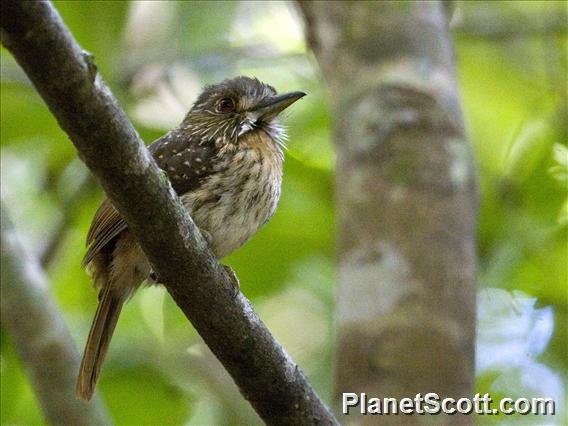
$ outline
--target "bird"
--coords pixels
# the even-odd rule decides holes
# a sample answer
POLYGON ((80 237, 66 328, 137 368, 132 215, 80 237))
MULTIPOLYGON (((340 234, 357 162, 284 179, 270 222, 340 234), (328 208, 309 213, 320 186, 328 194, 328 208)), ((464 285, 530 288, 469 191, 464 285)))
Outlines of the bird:
MULTIPOLYGON (((238 76, 204 88, 179 126, 147 146, 157 164, 167 175, 182 203, 204 236, 215 256, 220 260, 239 248, 267 223, 274 213, 280 197, 287 135, 279 120, 280 113, 307 94, 299 91, 278 94, 274 87, 252 77, 238 76)), ((145 255, 122 217, 107 197, 95 213, 86 238, 87 250, 82 263, 89 274, 98 293, 99 301, 86 343, 76 385, 76 395, 87 402, 92 398, 110 342, 123 306, 140 286, 155 284, 157 279, 145 255)))

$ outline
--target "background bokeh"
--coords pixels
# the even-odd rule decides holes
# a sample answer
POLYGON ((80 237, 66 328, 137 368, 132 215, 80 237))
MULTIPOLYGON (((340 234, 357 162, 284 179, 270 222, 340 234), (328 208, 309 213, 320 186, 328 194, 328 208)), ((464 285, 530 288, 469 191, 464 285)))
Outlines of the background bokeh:
MULTIPOLYGON (((225 260, 240 276, 241 287, 277 338, 307 374, 321 396, 331 404, 334 339, 334 157, 329 106, 335 99, 326 90, 313 56, 306 49, 301 22, 291 2, 186 2, 56 1, 56 7, 80 44, 94 55, 100 71, 147 143, 152 141, 180 122, 202 85, 240 74, 255 76, 282 91, 301 90, 310 94, 286 115, 290 136, 281 203, 273 219, 251 242, 225 260)), ((565 424, 568 307, 567 280, 568 170, 566 81, 567 65, 566 2, 457 2, 452 24, 457 61, 457 72, 469 136, 476 156, 480 192, 478 231, 479 265, 479 320, 476 392, 513 397, 551 396, 557 400, 559 413, 547 423, 565 424)), ((9 207, 9 214, 29 252, 42 259, 50 280, 51 290, 81 350, 96 307, 96 294, 81 266, 86 231, 103 194, 78 159, 74 149, 9 53, 1 48, 1 133, 2 199, 9 207)), ((117 424, 207 424, 260 422, 164 290, 155 287, 140 291, 124 309, 100 381, 101 394, 117 424)), ((46 422, 8 335, 1 333, 1 424, 38 424, 46 422)), ((535 423, 534 417, 479 417, 478 423, 535 423)))

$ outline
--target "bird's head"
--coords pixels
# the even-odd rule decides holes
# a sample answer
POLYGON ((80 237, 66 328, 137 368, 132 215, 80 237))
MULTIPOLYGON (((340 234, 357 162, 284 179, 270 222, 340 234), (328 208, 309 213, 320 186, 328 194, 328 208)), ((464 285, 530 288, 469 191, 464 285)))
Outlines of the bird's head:
POLYGON ((238 143, 238 138, 248 132, 259 130, 265 131, 277 142, 281 143, 285 137, 282 127, 278 126, 277 117, 282 111, 306 94, 302 92, 294 92, 278 95, 276 91, 272 86, 262 83, 258 79, 240 76, 232 79, 228 79, 218 84, 207 86, 199 96, 181 126, 205 139, 212 140, 216 143, 238 143))

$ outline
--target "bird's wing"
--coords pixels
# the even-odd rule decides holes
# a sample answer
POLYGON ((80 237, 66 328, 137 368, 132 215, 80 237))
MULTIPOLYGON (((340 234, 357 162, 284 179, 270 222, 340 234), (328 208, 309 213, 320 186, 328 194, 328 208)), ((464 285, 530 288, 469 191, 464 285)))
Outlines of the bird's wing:
POLYGON ((108 199, 105 198, 95 214, 88 233, 86 241, 88 248, 82 263, 83 267, 93 260, 94 256, 114 238, 127 228, 126 222, 120 215, 108 199))
POLYGON ((199 188, 205 178, 209 176, 212 171, 215 164, 215 149, 213 141, 205 141, 194 138, 190 138, 171 132, 150 145, 149 149, 160 168, 166 172, 171 183, 174 189, 178 195, 182 195, 189 191, 199 188))
MULTIPOLYGON (((214 147, 212 143, 200 143, 196 140, 192 142, 178 134, 171 132, 157 140, 148 147, 159 167, 166 172, 175 191, 180 195, 199 187, 204 179, 211 173, 214 162, 214 147)), ((126 222, 120 215, 108 199, 105 199, 95 214, 88 233, 86 242, 88 247, 87 252, 82 262, 83 266, 87 265, 106 245, 127 228, 126 222)))

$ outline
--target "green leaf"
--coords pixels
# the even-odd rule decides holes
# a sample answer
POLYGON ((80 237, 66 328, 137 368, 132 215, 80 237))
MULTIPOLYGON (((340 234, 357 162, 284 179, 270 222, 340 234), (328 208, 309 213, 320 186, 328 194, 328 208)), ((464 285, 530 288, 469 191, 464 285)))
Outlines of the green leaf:
POLYGON ((134 368, 126 368, 112 371, 106 370, 100 384, 104 399, 111 412, 113 418, 117 424, 156 425, 165 425, 184 424, 188 420, 192 410, 193 404, 192 398, 177 387, 172 384, 158 371, 150 367, 144 365, 134 368))
POLYGON ((551 124, 543 119, 537 119, 525 123, 516 139, 512 144, 506 156, 504 164, 504 174, 510 178, 518 181, 522 181, 528 178, 533 172, 550 150, 553 141, 551 124))

